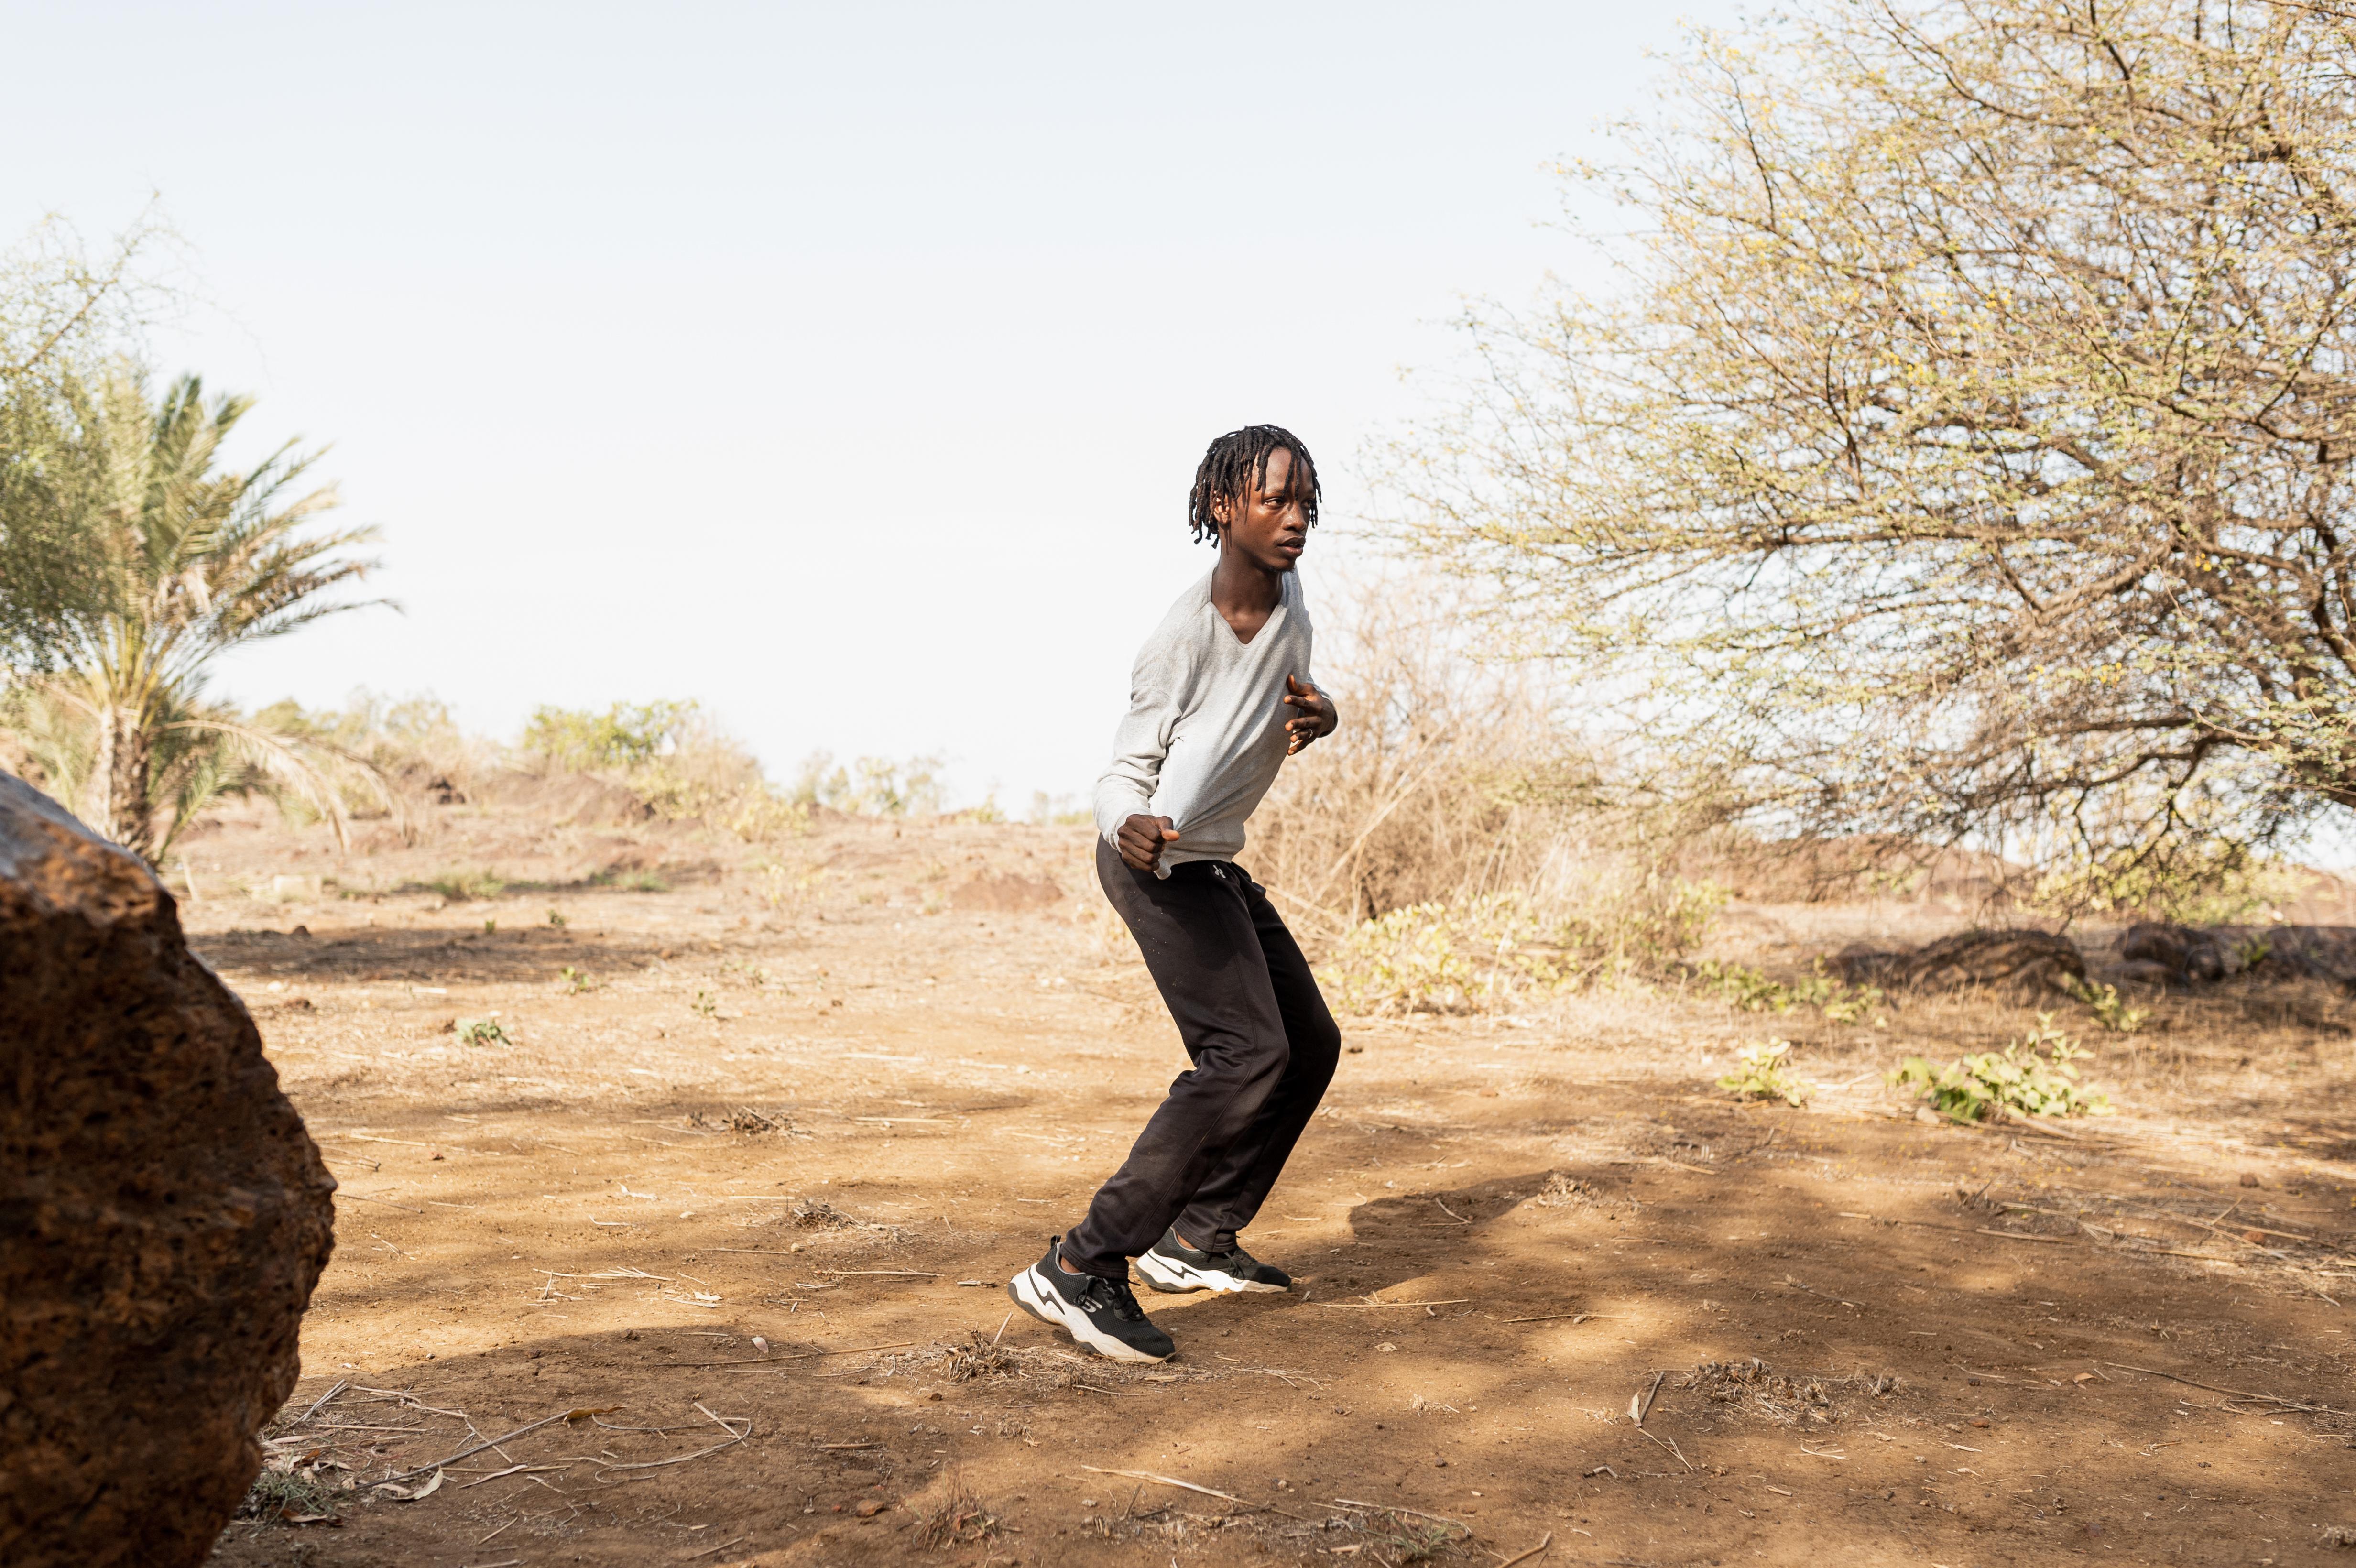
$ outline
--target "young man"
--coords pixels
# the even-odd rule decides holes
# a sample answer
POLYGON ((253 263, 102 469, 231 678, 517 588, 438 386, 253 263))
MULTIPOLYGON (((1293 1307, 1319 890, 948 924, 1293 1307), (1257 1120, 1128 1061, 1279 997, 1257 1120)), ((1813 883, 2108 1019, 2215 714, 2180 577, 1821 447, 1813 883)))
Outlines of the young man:
POLYGON ((1320 490, 1311 457, 1297 438, 1275 426, 1249 426, 1214 441, 1199 467, 1189 507, 1194 537, 1216 540, 1217 564, 1172 607, 1136 657, 1130 709, 1095 797, 1099 882, 1138 944, 1192 1061, 1083 1220, 1008 1286, 1016 1304, 1101 1354, 1126 1360, 1162 1360, 1175 1347, 1138 1307, 1128 1282, 1130 1264, 1158 1291, 1284 1292, 1290 1277, 1245 1253, 1236 1234, 1254 1218, 1333 1074, 1341 1037, 1301 951, 1262 889, 1233 862, 1245 842, 1244 826, 1287 756, 1336 728, 1334 706, 1310 680, 1312 629, 1295 567, 1318 513, 1320 490))

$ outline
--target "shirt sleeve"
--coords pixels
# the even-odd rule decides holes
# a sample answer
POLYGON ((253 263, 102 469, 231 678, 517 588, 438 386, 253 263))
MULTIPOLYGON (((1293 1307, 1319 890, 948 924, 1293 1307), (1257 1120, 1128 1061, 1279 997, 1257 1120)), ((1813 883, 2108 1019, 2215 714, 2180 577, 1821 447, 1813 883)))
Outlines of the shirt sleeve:
POLYGON ((1098 783, 1094 797, 1095 818, 1101 837, 1108 842, 1115 842, 1119 829, 1130 816, 1147 813, 1168 752, 1179 707, 1162 681, 1150 678, 1142 667, 1133 676, 1130 704, 1118 729, 1113 758, 1098 783))

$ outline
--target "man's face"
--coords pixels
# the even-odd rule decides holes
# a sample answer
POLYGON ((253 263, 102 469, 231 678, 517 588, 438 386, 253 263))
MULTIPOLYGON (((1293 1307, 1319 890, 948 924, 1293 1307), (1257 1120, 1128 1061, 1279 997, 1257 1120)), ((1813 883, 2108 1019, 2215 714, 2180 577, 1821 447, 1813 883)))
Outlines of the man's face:
POLYGON ((1309 525, 1306 514, 1307 484, 1295 485, 1293 455, 1281 448, 1269 456, 1263 479, 1243 501, 1220 503, 1215 511, 1222 525, 1221 549, 1235 551, 1264 570, 1280 573, 1291 571, 1304 549, 1309 525))

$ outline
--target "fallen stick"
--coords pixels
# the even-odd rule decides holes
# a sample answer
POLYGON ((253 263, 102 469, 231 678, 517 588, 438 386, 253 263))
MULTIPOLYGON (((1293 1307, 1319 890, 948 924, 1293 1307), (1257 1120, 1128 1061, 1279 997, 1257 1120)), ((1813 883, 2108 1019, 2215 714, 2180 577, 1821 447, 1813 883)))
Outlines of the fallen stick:
POLYGON ((498 1438, 481 1442, 440 1460, 387 1477, 375 1485, 402 1483, 430 1471, 437 1469, 554 1423, 567 1419, 574 1411, 568 1409, 518 1428, 498 1438))
POLYGON ((1509 1323, 1526 1323, 1561 1320, 1567 1318, 1575 1324, 1602 1316, 1584 1312, 1579 1313, 1554 1314, 1509 1318, 1504 1321, 1509 1323))
POLYGON ((749 1533, 679 1560, 683 1563, 695 1561, 729 1549, 749 1539, 749 1533))
POLYGON ((2002 1237, 2012 1240, 2051 1244, 2068 1244, 2072 1238, 2054 1237, 2024 1233, 1976 1226, 1976 1233, 2002 1237))
POLYGON ((841 1276, 887 1276, 940 1277, 936 1272, 888 1269, 844 1270, 839 1269, 819 1269, 820 1274, 841 1276))
POLYGON ((1237 1496, 1175 1478, 1147 1472, 1120 1469, 1107 1469, 1082 1464, 1081 1468, 1094 1473, 1106 1474, 1166 1485, 1233 1502, 1244 1507, 1264 1509, 1307 1522, 1323 1522, 1271 1505, 1254 1503, 1237 1496))
POLYGON ((2280 1407, 2305 1413, 2347 1414, 2351 1413, 2326 1405, 2317 1405, 2265 1394, 2236 1390, 2203 1382, 2167 1371, 2116 1362, 2106 1362, 2102 1364, 2165 1379, 2208 1391, 2223 1393, 2238 1398, 2268 1402, 2280 1407))
POLYGON ((1444 1214, 1460 1224, 1469 1225, 1473 1222, 1456 1214, 1440 1199, 1434 1196, 1433 1200, 1444 1214))
POLYGON ((1537 1545, 1500 1563, 1497 1568, 1514 1568, 1519 1563, 1546 1552, 1551 1543, 1552 1532, 1548 1531, 1537 1545))
POLYGON ((1646 1430, 1640 1424, 1635 1429, 1644 1436, 1673 1454, 1689 1473, 1695 1468, 1675 1444, 1673 1440, 1665 1441, 1646 1430))
POLYGON ((1656 1371, 1652 1383, 1639 1395, 1631 1397, 1630 1414, 1634 1423, 1640 1429, 1649 1412, 1649 1407, 1665 1376, 1665 1371, 1656 1371))
POLYGON ((751 1418, 732 1418, 744 1421, 745 1432, 736 1433, 727 1419, 721 1418, 699 1403, 693 1407, 729 1434, 729 1440, 690 1454, 659 1461, 605 1465, 605 1473, 608 1475, 623 1471, 640 1471, 690 1462, 747 1441, 755 1424, 751 1418))
POLYGON ((1447 1305, 1467 1304, 1471 1298, 1451 1298, 1442 1300, 1419 1300, 1400 1302, 1376 1300, 1369 1302, 1324 1302, 1317 1305, 1334 1308, 1362 1310, 1390 1307, 1427 1307, 1447 1305))
POLYGON ((367 1201, 391 1207, 414 1214, 423 1215, 423 1210, 359 1193, 339 1191, 337 1196, 362 1201, 367 1201))
POLYGON ((867 1347, 831 1350, 819 1350, 766 1358, 728 1360, 665 1363, 671 1366, 697 1369, 769 1365, 796 1360, 909 1347, 918 1342, 906 1341, 867 1347))
POLYGON ((517 1464, 508 1468, 489 1473, 477 1479, 464 1484, 458 1489, 468 1489, 497 1479, 520 1473, 533 1473, 562 1470, 569 1468, 570 1465, 553 1465, 535 1467, 517 1464))
POLYGON ((767 1249, 708 1248, 702 1250, 718 1253, 730 1253, 748 1255, 772 1255, 786 1256, 794 1255, 790 1251, 767 1249))
POLYGON ((1337 1505, 1399 1514, 1408 1514, 1431 1519, 1464 1529, 1469 1532, 1472 1528, 1462 1521, 1451 1518, 1387 1503, 1368 1502, 1337 1498, 1332 1500, 1337 1505))
POLYGON ((340 1380, 290 1425, 298 1426, 308 1422, 332 1399, 348 1386, 348 1380, 340 1380))

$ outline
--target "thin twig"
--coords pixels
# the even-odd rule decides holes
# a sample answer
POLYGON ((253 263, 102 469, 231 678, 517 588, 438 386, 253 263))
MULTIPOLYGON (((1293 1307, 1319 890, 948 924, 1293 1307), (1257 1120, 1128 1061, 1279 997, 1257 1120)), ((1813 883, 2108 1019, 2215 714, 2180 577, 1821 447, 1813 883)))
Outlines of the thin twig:
POLYGON ((1431 1519, 1470 1531, 1471 1527, 1461 1520, 1389 1503, 1368 1502, 1337 1498, 1332 1500, 1338 1505, 1431 1519))
POLYGON ((820 1350, 766 1358, 729 1360, 678 1362, 665 1363, 669 1366, 703 1369, 744 1366, 773 1365, 784 1362, 830 1356, 859 1354, 870 1351, 910 1347, 917 1342, 905 1341, 874 1346, 837 1350, 820 1350))
POLYGON ((2029 1234, 1984 1227, 1976 1227, 1976 1233, 2019 1241, 2052 1244, 2070 1244, 2072 1238, 2029 1234))
POLYGON ((331 1400, 349 1384, 348 1380, 338 1380, 336 1384, 332 1387, 290 1425, 299 1426, 307 1423, 331 1400))
POLYGON ((1147 1472, 1120 1469, 1107 1469, 1082 1464, 1081 1468, 1088 1471, 1166 1485, 1233 1502, 1244 1507, 1264 1509, 1306 1522, 1317 1523, 1321 1521, 1267 1504, 1255 1503, 1237 1496, 1175 1478, 1147 1472))
POLYGON ((704 1557, 712 1555, 739 1544, 750 1538, 748 1533, 679 1560, 680 1562, 692 1562, 704 1557))
POLYGON ((865 1269, 860 1270, 821 1269, 817 1271, 822 1274, 841 1276, 862 1275, 884 1275, 937 1278, 938 1275, 933 1272, 893 1269, 865 1269))
POLYGON ((1639 1425, 1635 1429, 1642 1435, 1670 1452, 1690 1473, 1695 1467, 1684 1456, 1673 1439, 1665 1441, 1639 1425))
POLYGON ((1632 1402, 1632 1413, 1636 1425, 1640 1428, 1649 1413, 1650 1406, 1665 1376, 1665 1371, 1656 1371, 1655 1378, 1641 1396, 1632 1402))
POLYGON ((572 1413, 572 1409, 552 1414, 516 1429, 495 1439, 484 1441, 444 1458, 386 1478, 381 1484, 404 1482, 415 1477, 449 1465, 554 1423, 564 1420, 572 1413))
POLYGON ((1469 1225, 1473 1222, 1456 1214, 1443 1201, 1435 1196, 1432 1200, 1444 1214, 1461 1224, 1469 1225))
POLYGON ((1548 1531, 1537 1545, 1498 1564, 1498 1568, 1514 1568, 1519 1563, 1546 1552, 1551 1543, 1552 1532, 1548 1531))
POLYGON ((424 1211, 421 1208, 415 1208, 367 1195, 346 1191, 339 1191, 338 1196, 362 1201, 367 1201, 394 1208, 414 1214, 422 1215, 424 1211))
POLYGON ((2346 1414, 2351 1413, 2328 1405, 2311 1404, 2271 1395, 2240 1391, 2200 1381, 2166 1371, 2122 1363, 2105 1362, 2109 1366, 2162 1378, 2211 1392, 2216 1392, 2238 1398, 2267 1402, 2282 1408, 2304 1413, 2346 1414))

